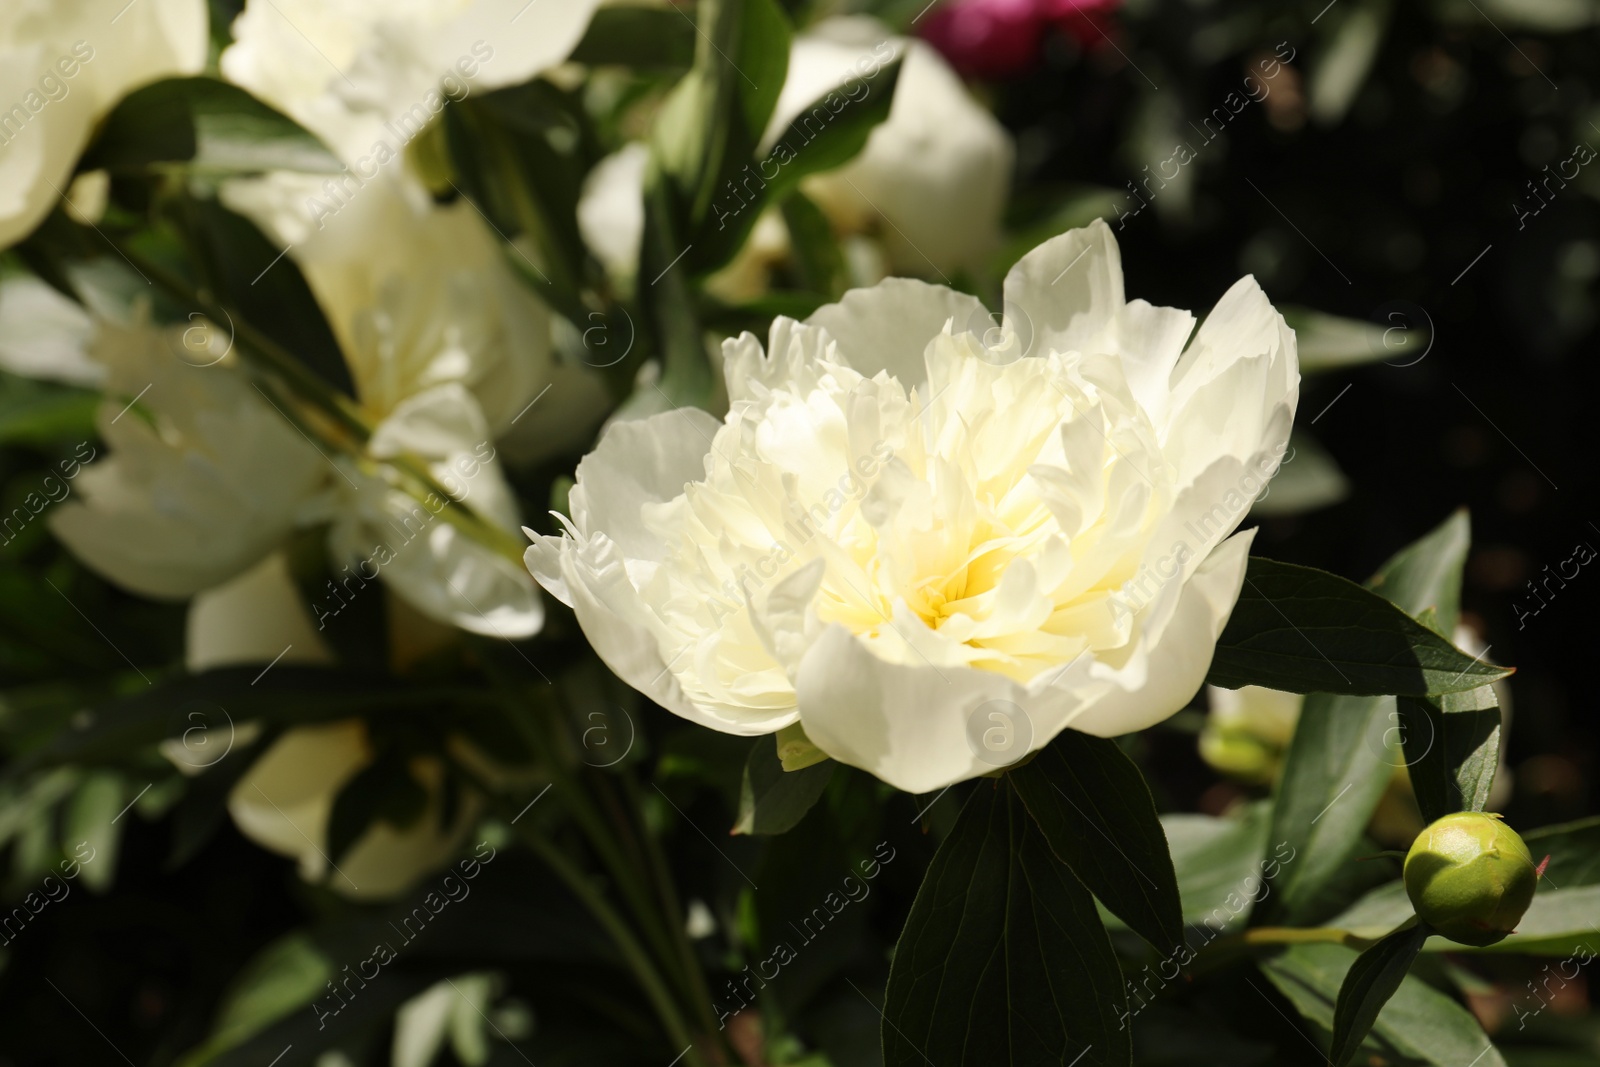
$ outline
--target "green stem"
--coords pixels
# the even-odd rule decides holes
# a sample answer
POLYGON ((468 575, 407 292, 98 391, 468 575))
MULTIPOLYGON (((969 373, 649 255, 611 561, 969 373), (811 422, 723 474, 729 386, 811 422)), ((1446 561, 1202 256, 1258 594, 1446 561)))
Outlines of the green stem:
POLYGON ((563 853, 531 829, 520 831, 521 838, 565 883, 607 931, 629 964, 666 1028, 675 1045, 687 1046, 684 1056, 687 1064, 704 1065, 704 1060, 667 987, 643 947, 622 919, 563 853))
POLYGON ((486 797, 491 799, 516 834, 566 885, 606 931, 631 969, 674 1044, 690 1046, 685 1057, 687 1063, 704 1066, 704 1061, 666 984, 648 953, 624 920, 565 854, 535 829, 531 822, 521 828, 515 825, 518 815, 512 816, 513 806, 506 803, 502 795, 471 768, 455 759, 449 759, 452 769, 486 797))
MULTIPOLYGON (((569 765, 567 752, 540 727, 546 716, 517 714, 526 702, 518 700, 513 684, 490 665, 490 671, 513 704, 512 722, 547 768, 553 784, 562 786, 558 795, 613 880, 659 958, 672 969, 675 982, 693 1002, 695 1012, 706 1026, 707 1037, 715 1044, 719 1033, 704 978, 687 944, 683 916, 667 894, 659 904, 645 888, 652 874, 661 877, 641 856, 639 865, 629 863, 599 812, 591 803, 583 782, 569 765)), ((618 820, 617 831, 631 838, 633 833, 622 811, 614 809, 618 820)), ((648 830, 638 835, 653 846, 648 830)), ((596 787, 604 794, 607 787, 600 781, 596 787)))
POLYGON ((719 1033, 712 997, 686 929, 685 913, 680 903, 664 852, 644 821, 642 799, 637 783, 631 773, 623 776, 622 780, 629 803, 640 816, 640 835, 643 840, 648 859, 648 869, 654 878, 660 900, 668 915, 681 918, 672 927, 684 970, 690 982, 690 994, 701 1007, 701 1020, 707 1027, 707 1033, 719 1033))
POLYGON ((1277 927, 1260 927, 1221 937, 1207 944, 1196 956, 1191 974, 1200 974, 1217 969, 1245 956, 1278 946, 1327 943, 1342 944, 1361 951, 1375 942, 1371 939, 1363 938, 1347 930, 1328 927, 1299 928, 1277 927))

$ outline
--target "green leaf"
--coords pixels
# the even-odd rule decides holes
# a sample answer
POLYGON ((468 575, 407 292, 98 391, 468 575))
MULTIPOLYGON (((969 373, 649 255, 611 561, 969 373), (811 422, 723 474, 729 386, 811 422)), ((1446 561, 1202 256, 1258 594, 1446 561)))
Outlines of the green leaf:
POLYGON ((760 168, 762 176, 770 181, 769 198, 779 200, 809 175, 837 168, 853 159, 864 147, 873 130, 889 117, 903 61, 896 59, 874 63, 867 72, 814 100, 780 133, 760 168))
MULTIPOLYGON (((1600 884, 1582 885, 1551 881, 1548 876, 1556 868, 1553 860, 1533 901, 1514 934, 1491 946, 1467 947, 1438 936, 1428 939, 1424 952, 1475 953, 1515 955, 1566 956, 1585 951, 1600 955, 1600 884)), ((1398 879, 1370 892, 1328 925, 1360 937, 1376 937, 1413 912, 1402 883, 1398 879)), ((1530 843, 1536 856, 1541 851, 1530 843)))
POLYGON ((1369 1032, 1383 1007, 1399 988, 1430 932, 1428 927, 1413 920, 1397 929, 1361 953, 1347 973, 1338 993, 1333 1019, 1331 1060, 1334 1067, 1341 1067, 1348 1062, 1369 1032))
POLYGON ((1467 693, 1451 694, 1441 700, 1406 697, 1398 698, 1398 709, 1405 751, 1413 790, 1424 821, 1430 823, 1455 811, 1485 811, 1498 763, 1501 733, 1501 713, 1492 687, 1485 686, 1467 693))
POLYGON ((732 834, 782 834, 792 829, 821 797, 833 775, 836 765, 831 760, 794 771, 785 771, 777 753, 777 746, 772 737, 763 736, 756 739, 746 760, 741 786, 738 818, 732 834))
POLYGON ((131 802, 125 795, 123 776, 109 771, 99 771, 87 775, 65 807, 62 843, 65 850, 75 850, 85 843, 92 849, 92 860, 84 862, 82 872, 85 884, 93 892, 103 892, 111 887, 115 878, 121 828, 116 825, 131 802))
POLYGON ((700 31, 694 68, 677 84, 660 111, 651 139, 654 167, 671 192, 672 228, 690 247, 701 246, 693 256, 691 269, 710 270, 727 261, 740 244, 719 222, 712 204, 754 160, 754 153, 775 107, 787 73, 791 33, 786 16, 773 0, 704 0, 697 5, 700 31))
POLYGON ((1535 860, 1545 855, 1549 855, 1549 863, 1544 872, 1547 884, 1564 889, 1600 883, 1600 815, 1585 819, 1533 829, 1521 834, 1535 860))
MULTIPOLYGON (((192 258, 199 266, 199 281, 221 305, 293 354, 328 385, 351 397, 356 391, 344 353, 317 300, 292 256, 268 240, 251 222, 227 209, 218 199, 199 199, 186 202, 185 224, 192 258)), ((203 320, 191 318, 194 330, 216 329, 232 345, 238 324, 226 321, 205 326, 203 320)))
MULTIPOLYGON (((1276 893, 1257 910, 1261 922, 1301 922, 1316 914, 1325 902, 1325 890, 1350 861, 1375 808, 1403 757, 1395 750, 1405 731, 1395 700, 1388 698, 1321 694, 1307 696, 1279 778, 1269 841, 1288 843, 1296 857, 1279 878, 1276 893)), ((1433 608, 1441 624, 1453 626, 1458 611, 1461 574, 1469 539, 1466 513, 1459 512, 1384 563, 1367 585, 1374 595, 1390 600, 1399 612, 1413 615, 1433 608)))
POLYGON ((1447 636, 1455 630, 1459 618, 1462 572, 1470 544, 1470 524, 1468 513, 1463 509, 1453 513, 1436 528, 1398 552, 1380 567, 1367 586, 1412 616, 1421 616, 1429 607, 1435 610, 1438 623, 1436 632, 1447 636))
POLYGON ((884 1008, 883 1046, 885 1067, 991 1067, 995 1063, 1130 1064, 1131 1050, 1122 974, 1090 894, 1055 856, 1005 784, 982 781, 975 785, 954 827, 937 852, 914 901, 892 961, 884 1008))
POLYGON ((1426 346, 1426 336, 1419 339, 1397 330, 1387 330, 1383 325, 1329 314, 1305 307, 1281 306, 1280 310, 1287 324, 1295 331, 1299 363, 1302 374, 1315 374, 1344 369, 1384 360, 1399 362, 1406 360, 1413 346, 1420 353, 1426 346))
POLYGON ((345 168, 316 138, 293 121, 236 86, 207 76, 160 80, 125 97, 105 120, 98 138, 84 156, 80 170, 124 170, 144 168, 156 163, 187 162, 194 169, 221 174, 261 172, 278 169, 317 173, 337 173, 345 168))
POLYGON ((1207 681, 1230 689, 1252 684, 1298 693, 1322 692, 1355 695, 1434 695, 1471 689, 1511 673, 1470 657, 1385 599, 1345 579, 1317 569, 1251 557, 1241 596, 1219 641, 1207 681))
POLYGON ((611 65, 632 68, 680 70, 690 67, 694 61, 697 36, 694 23, 686 12, 666 7, 621 6, 603 7, 596 11, 582 39, 569 57, 572 62, 593 66, 611 65))
POLYGON ((271 943, 258 954, 235 979, 219 1010, 210 1044, 222 1048, 234 1046, 293 1011, 302 1008, 324 993, 325 983, 334 976, 336 968, 324 951, 320 949, 306 932, 298 931, 271 943))
POLYGON ((1290 453, 1271 480, 1268 489, 1252 506, 1250 514, 1254 516, 1274 516, 1298 514, 1333 505, 1345 499, 1349 491, 1349 482, 1332 457, 1309 433, 1297 429, 1292 431, 1290 453))
POLYGON ((101 400, 98 392, 33 381, 5 374, 0 376, 0 445, 20 444, 46 446, 73 440, 86 442, 96 437, 94 418, 101 400))
POLYGON ((1324 890, 1351 861, 1373 812, 1402 759, 1393 746, 1398 736, 1393 699, 1312 694, 1306 698, 1283 766, 1274 803, 1270 841, 1284 843, 1293 850, 1294 861, 1286 865, 1271 895, 1256 912, 1261 923, 1303 922, 1323 911, 1327 904, 1324 890))
MULTIPOLYGON (((1194 814, 1168 814, 1161 817, 1181 895, 1184 923, 1191 925, 1208 925, 1218 929, 1244 911, 1243 906, 1228 903, 1233 895, 1252 891, 1249 879, 1265 874, 1260 858, 1266 849, 1271 806, 1263 801, 1245 806, 1239 814, 1225 818, 1194 814)), ((1270 867, 1274 877, 1279 873, 1277 865, 1270 867)), ((1285 857, 1275 853, 1274 859, 1281 862, 1285 857)))
POLYGON ((797 280, 802 288, 832 299, 842 296, 849 283, 848 273, 840 245, 827 218, 816 204, 799 191, 795 191, 782 201, 783 216, 789 235, 797 280))
POLYGON ((504 238, 519 238, 536 249, 537 266, 520 248, 512 247, 507 257, 548 301, 574 321, 589 322, 577 295, 584 272, 584 246, 576 217, 592 136, 580 106, 566 94, 546 82, 536 81, 461 101, 445 110, 443 131, 456 172, 456 190, 468 196, 504 238))
POLYGON ((1113 741, 1067 729, 1028 762, 1007 775, 1037 827, 1054 852, 1109 910, 1163 953, 1182 945, 1182 907, 1176 875, 1153 797, 1140 770, 1113 741))
MULTIPOLYGON (((1489 1041, 1470 1012, 1444 994, 1415 977, 1408 975, 1377 1017, 1368 1042, 1390 1061, 1414 1062, 1447 1067, 1505 1067, 1505 1061, 1489 1041)), ((1261 962, 1262 971, 1306 1019, 1327 1032, 1333 1029, 1336 1002, 1341 983, 1357 956, 1356 951, 1337 944, 1297 945, 1261 962)))

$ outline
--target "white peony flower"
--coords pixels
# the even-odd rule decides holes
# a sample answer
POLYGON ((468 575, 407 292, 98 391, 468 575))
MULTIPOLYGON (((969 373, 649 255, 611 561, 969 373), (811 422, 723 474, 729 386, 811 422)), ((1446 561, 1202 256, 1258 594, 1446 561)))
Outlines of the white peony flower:
POLYGON ((0 280, 0 369, 26 377, 55 380, 74 385, 97 386, 104 380, 105 368, 87 354, 95 333, 93 319, 81 306, 33 275, 16 275, 0 280))
MULTIPOLYGON (((1015 152, 1009 135, 988 110, 978 104, 938 53, 920 42, 896 37, 878 21, 864 17, 828 18, 794 40, 786 80, 760 149, 770 153, 788 126, 829 93, 857 101, 868 88, 867 78, 897 57, 905 57, 890 114, 872 133, 860 154, 844 166, 808 177, 800 184, 850 246, 858 238, 878 243, 882 253, 863 255, 869 282, 889 271, 932 277, 978 267, 1000 244, 1002 215, 1011 180, 1015 152)), ((636 273, 644 219, 642 199, 648 148, 630 143, 595 166, 586 180, 578 211, 580 231, 612 276, 628 280, 636 273)), ((758 220, 752 237, 732 261, 709 280, 708 287, 726 300, 747 300, 766 290, 771 268, 788 256, 789 238, 780 213, 769 210, 758 220)), ((718 213, 738 214, 745 195, 723 187, 716 192, 718 213)), ((805 128, 813 131, 832 118, 827 111, 805 128)), ((804 142, 787 146, 797 157, 805 152, 804 142)))
POLYGON ((304 501, 323 486, 331 470, 315 448, 206 342, 224 345, 206 326, 156 328, 139 316, 131 324, 99 319, 89 353, 105 368, 105 397, 96 422, 111 455, 86 467, 77 483, 81 499, 69 500, 51 511, 51 530, 91 569, 125 588, 152 597, 184 598, 236 577, 274 550, 292 530, 304 501))
POLYGON ((474 92, 521 84, 563 61, 585 31, 599 0, 404 0, 381 4, 363 0, 249 0, 233 27, 234 43, 221 55, 223 75, 284 112, 317 135, 346 163, 360 171, 388 164, 448 103, 474 92))
MULTIPOLYGON (((432 619, 471 631, 511 639, 530 636, 542 626, 543 611, 534 582, 513 560, 465 535, 444 518, 445 499, 433 495, 421 502, 392 485, 382 467, 319 449, 220 351, 229 341, 208 324, 165 329, 101 319, 90 352, 108 369, 99 427, 112 455, 86 468, 78 482, 82 497, 52 510, 51 528, 86 564, 112 581, 147 596, 182 598, 213 588, 247 571, 281 546, 296 527, 330 522, 329 546, 336 570, 326 597, 312 606, 319 630, 370 582, 381 578, 391 590, 432 619)), ((499 464, 490 429, 475 399, 460 382, 443 381, 399 401, 377 427, 367 451, 378 461, 407 455, 425 462, 451 496, 510 533, 517 529, 517 509, 499 464)))
POLYGON ((360 720, 348 720, 288 730, 251 768, 229 792, 228 810, 242 833, 266 849, 297 859, 300 875, 310 882, 327 879, 330 889, 357 900, 381 899, 402 893, 422 875, 447 863, 453 856, 483 808, 480 798, 465 792, 453 822, 445 826, 442 816, 443 764, 431 757, 416 757, 410 771, 429 793, 427 807, 417 823, 403 828, 381 821, 373 823, 337 862, 326 853, 327 828, 341 787, 375 759, 366 727, 360 720))
POLYGON ((74 167, 98 122, 128 93, 160 78, 197 73, 203 68, 207 49, 207 7, 204 0, 144 0, 133 6, 122 0, 7 0, 0 8, 0 250, 21 240, 41 222, 68 187, 74 167))
MULTIPOLYGON (((413 771, 430 792, 430 804, 419 822, 403 829, 379 821, 357 839, 335 870, 326 852, 326 832, 333 805, 342 786, 373 759, 366 727, 359 719, 290 729, 270 747, 232 789, 227 806, 241 832, 261 846, 296 859, 301 876, 313 882, 326 878, 331 889, 355 899, 380 899, 398 894, 451 857, 482 808, 481 798, 468 793, 452 826, 442 825, 440 787, 444 769, 434 758, 419 759, 413 771)), ((274 553, 237 579, 195 596, 189 607, 185 663, 191 671, 250 665, 325 665, 333 661, 290 574, 282 553, 274 553)), ((182 736, 164 741, 161 751, 187 776, 209 772, 226 758, 241 758, 260 733, 259 722, 233 722, 220 713, 198 717, 182 736)))
MULTIPOLYGON (((588 439, 608 403, 604 386, 596 374, 559 363, 552 348, 550 312, 507 266, 500 243, 469 202, 437 205, 403 175, 386 175, 370 183, 317 226, 306 225, 303 205, 321 193, 326 178, 280 173, 266 179, 230 184, 225 200, 288 245, 340 344, 362 408, 376 429, 368 451, 379 460, 409 455, 425 460, 450 494, 511 534, 517 529, 517 508, 499 467, 499 452, 525 463, 588 439)), ((537 590, 522 567, 469 537, 366 468, 336 458, 339 473, 319 511, 334 522, 332 542, 336 558, 368 580, 377 574, 430 617, 485 635, 518 638, 536 633, 543 621, 537 590)))
POLYGON ((1209 713, 1199 739, 1199 750, 1203 759, 1213 767, 1233 777, 1252 782, 1269 782, 1276 777, 1284 753, 1292 738, 1304 700, 1302 695, 1256 686, 1244 686, 1236 690, 1207 686, 1209 713))
POLYGON ((763 146, 770 149, 785 128, 831 90, 858 87, 863 69, 874 70, 898 54, 905 58, 888 118, 874 129, 861 153, 841 168, 808 177, 801 185, 842 233, 874 232, 887 246, 890 267, 898 273, 933 277, 976 267, 999 246, 1002 216, 1011 181, 1015 152, 1009 135, 989 111, 975 102, 958 76, 930 46, 913 39, 895 38, 883 24, 865 16, 830 17, 794 39, 788 74, 763 146))
POLYGON ((543 586, 574 609, 589 639, 614 672, 673 712, 726 733, 764 735, 798 722, 822 751, 911 792, 936 789, 1022 757, 1068 726, 1105 737, 1144 728, 1180 709, 1199 687, 1241 586, 1251 534, 1228 538, 1284 453, 1299 391, 1294 337, 1252 278, 1234 284, 1192 339, 1190 313, 1124 300, 1119 252, 1108 227, 1102 222, 1051 240, 1017 263, 1006 280, 1004 324, 996 330, 976 298, 907 279, 855 291, 801 323, 778 318, 766 349, 749 333, 725 345, 730 412, 722 422, 691 408, 614 426, 580 466, 564 537, 536 537, 526 561, 543 586))

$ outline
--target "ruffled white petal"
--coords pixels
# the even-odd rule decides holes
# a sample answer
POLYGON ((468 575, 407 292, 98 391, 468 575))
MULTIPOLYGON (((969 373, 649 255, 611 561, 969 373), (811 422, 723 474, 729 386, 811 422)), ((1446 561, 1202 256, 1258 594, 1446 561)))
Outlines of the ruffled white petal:
POLYGON ((928 344, 950 324, 954 332, 984 334, 995 326, 983 304, 975 297, 948 288, 911 279, 892 278, 870 288, 851 290, 839 302, 821 307, 806 320, 807 325, 827 330, 847 364, 868 378, 883 372, 897 379, 907 390, 921 386, 928 378, 923 356, 928 344))

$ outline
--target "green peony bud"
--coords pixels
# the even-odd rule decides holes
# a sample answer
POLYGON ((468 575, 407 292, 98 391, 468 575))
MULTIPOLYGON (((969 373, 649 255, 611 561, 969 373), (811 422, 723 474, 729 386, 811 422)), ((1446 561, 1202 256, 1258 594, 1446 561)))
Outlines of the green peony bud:
POLYGON ((1495 814, 1460 812, 1443 817, 1424 829, 1416 838, 1404 862, 1404 885, 1418 916, 1442 935, 1461 944, 1486 947, 1503 939, 1516 928, 1535 894, 1539 873, 1522 838, 1495 814))

